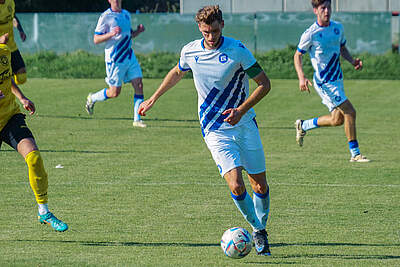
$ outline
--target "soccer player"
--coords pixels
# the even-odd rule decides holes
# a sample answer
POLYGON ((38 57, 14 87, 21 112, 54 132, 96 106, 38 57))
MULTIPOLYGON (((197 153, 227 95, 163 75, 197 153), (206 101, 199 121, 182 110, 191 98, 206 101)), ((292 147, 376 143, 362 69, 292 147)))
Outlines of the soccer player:
POLYGON ((0 37, 8 32, 8 41, 7 45, 11 50, 11 64, 14 82, 19 85, 25 83, 27 79, 25 64, 23 59, 18 49, 14 39, 14 27, 18 29, 21 39, 24 42, 26 39, 26 35, 18 19, 15 15, 15 5, 14 0, 0 0, 0 37))
POLYGON ((224 21, 219 6, 206 6, 198 11, 196 15, 196 21, 203 38, 191 42, 183 47, 178 64, 170 70, 157 90, 151 97, 140 105, 139 112, 143 117, 162 95, 179 82, 187 71, 192 70, 195 85, 198 95, 198 113, 203 136, 222 177, 226 180, 233 200, 239 210, 247 221, 252 227, 256 250, 258 255, 270 255, 266 226, 269 210, 269 188, 266 178, 265 158, 253 107, 270 91, 270 81, 252 54, 240 41, 227 37, 222 36, 224 21), (242 169, 246 170, 253 192, 253 199, 248 195, 242 176, 242 169), (249 76, 257 83, 257 87, 250 95, 249 90, 249 76))
POLYGON ((29 111, 31 115, 35 112, 35 108, 34 103, 24 96, 24 95, 12 79, 11 62, 11 51, 6 44, 8 37, 8 33, 0 37, 0 105, 0 146, 3 141, 19 152, 24 159, 28 167, 28 175, 30 184, 38 204, 38 219, 41 224, 49 224, 57 231, 62 232, 68 229, 67 224, 56 218, 48 209, 48 177, 44 167, 42 158, 33 136, 25 121, 25 115, 21 113, 19 106, 15 99, 16 97, 20 101, 24 108, 29 111))
POLYGON ((320 96, 323 104, 327 106, 330 114, 305 120, 298 119, 295 123, 296 131, 296 141, 302 147, 304 137, 307 131, 320 127, 337 126, 344 124, 345 133, 347 138, 351 155, 350 162, 370 162, 367 158, 361 154, 356 135, 356 112, 353 106, 345 94, 343 83, 343 75, 340 64, 340 56, 352 64, 356 70, 361 70, 363 65, 359 58, 353 58, 346 47, 346 40, 344 34, 343 26, 338 22, 331 20, 331 0, 312 0, 311 2, 317 21, 308 28, 302 35, 294 56, 294 63, 298 77, 300 90, 310 92, 309 86, 313 84, 305 77, 302 66, 302 57, 306 52, 310 52, 311 61, 315 71, 314 76, 314 88, 320 96))
POLYGON ((134 113, 133 127, 146 127, 138 113, 138 109, 144 98, 143 94, 142 71, 131 46, 133 44, 131 39, 136 37, 146 29, 141 23, 134 32, 131 27, 131 16, 129 12, 121 8, 122 0, 107 0, 110 4, 110 8, 101 14, 95 30, 94 39, 94 43, 97 44, 105 42, 105 59, 107 76, 105 80, 109 87, 101 90, 95 93, 90 93, 87 98, 86 109, 89 115, 93 115, 94 103, 117 97, 121 91, 122 83, 130 82, 135 90, 133 105, 134 113))

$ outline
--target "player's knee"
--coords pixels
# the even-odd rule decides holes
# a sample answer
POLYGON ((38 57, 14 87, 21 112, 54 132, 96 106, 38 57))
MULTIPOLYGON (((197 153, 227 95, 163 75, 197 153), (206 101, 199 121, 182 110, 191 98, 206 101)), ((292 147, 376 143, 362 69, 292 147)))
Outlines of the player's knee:
POLYGON ((344 121, 344 117, 342 116, 338 117, 336 117, 332 119, 332 126, 338 126, 343 125, 344 121))
POLYGON ((238 196, 243 194, 246 190, 245 185, 243 184, 238 183, 234 183, 230 185, 230 189, 233 194, 238 196))
POLYGON ((17 85, 19 85, 24 84, 27 80, 27 74, 25 73, 17 73, 15 74, 14 75, 14 80, 17 85))

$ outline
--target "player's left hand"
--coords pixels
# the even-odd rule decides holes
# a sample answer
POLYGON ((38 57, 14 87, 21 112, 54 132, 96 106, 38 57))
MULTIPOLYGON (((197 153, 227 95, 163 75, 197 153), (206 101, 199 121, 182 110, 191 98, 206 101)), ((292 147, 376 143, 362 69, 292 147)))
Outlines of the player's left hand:
POLYGON ((25 32, 21 31, 18 33, 20 33, 20 37, 23 43, 26 39, 26 35, 25 32))
POLYGON ((137 31, 140 33, 145 31, 145 28, 143 24, 139 24, 137 27, 137 31))
POLYGON ((5 96, 0 89, 0 99, 4 98, 5 96))
POLYGON ((25 98, 21 100, 21 104, 23 105, 24 109, 25 109, 31 113, 28 114, 33 115, 35 112, 35 106, 33 102, 26 98, 25 98))
POLYGON ((236 125, 240 120, 242 116, 242 113, 236 108, 231 108, 226 110, 221 114, 224 115, 228 115, 228 117, 223 120, 233 126, 234 125, 236 125))
POLYGON ((356 70, 361 70, 363 66, 363 65, 362 61, 358 58, 357 57, 354 61, 353 65, 356 70))

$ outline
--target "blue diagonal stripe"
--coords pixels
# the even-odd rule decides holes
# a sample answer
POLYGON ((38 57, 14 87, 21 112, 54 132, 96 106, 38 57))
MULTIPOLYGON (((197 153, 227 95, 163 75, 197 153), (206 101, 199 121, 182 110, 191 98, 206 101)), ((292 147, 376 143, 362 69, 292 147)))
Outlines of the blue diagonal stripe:
POLYGON ((336 60, 337 59, 337 55, 335 52, 332 57, 328 63, 325 69, 321 71, 320 76, 322 80, 325 75, 329 70, 336 60))
POLYGON ((200 107, 199 116, 200 120, 202 118, 204 113, 206 110, 211 104, 216 96, 216 95, 221 91, 214 87, 207 96, 206 98, 200 107))
POLYGON ((339 58, 338 56, 334 63, 332 67, 330 69, 327 75, 326 74, 326 78, 321 77, 321 79, 323 79, 325 83, 331 80, 332 77, 337 70, 337 69, 339 66, 339 58))
POLYGON ((127 51, 129 50, 131 44, 130 39, 129 39, 120 50, 117 55, 116 55, 114 60, 117 61, 118 61, 121 56, 127 51))
POLYGON ((125 53, 118 61, 118 63, 119 63, 123 62, 128 55, 130 56, 132 53, 132 49, 128 49, 125 53))
POLYGON ((124 44, 126 41, 130 39, 127 35, 114 49, 110 55, 110 59, 111 58, 113 57, 115 53, 117 53, 124 44))
POLYGON ((338 80, 338 78, 341 72, 341 67, 339 62, 338 67, 336 71, 335 75, 333 75, 333 76, 330 80, 330 81, 334 81, 338 80))
POLYGON ((206 115, 201 123, 202 128, 205 129, 207 126, 217 113, 219 113, 221 108, 226 101, 229 96, 231 91, 235 84, 239 74, 244 71, 242 67, 240 67, 235 73, 232 79, 222 93, 215 103, 210 109, 206 115))
MULTIPOLYGON (((234 108, 237 101, 239 97, 239 95, 242 90, 243 79, 246 73, 242 72, 239 77, 239 80, 236 88, 230 100, 229 100, 228 104, 225 108, 225 110, 232 108, 234 108)), ((224 120, 228 115, 224 115, 220 114, 220 115, 213 124, 210 128, 210 130, 215 130, 219 128, 222 124, 224 120)))

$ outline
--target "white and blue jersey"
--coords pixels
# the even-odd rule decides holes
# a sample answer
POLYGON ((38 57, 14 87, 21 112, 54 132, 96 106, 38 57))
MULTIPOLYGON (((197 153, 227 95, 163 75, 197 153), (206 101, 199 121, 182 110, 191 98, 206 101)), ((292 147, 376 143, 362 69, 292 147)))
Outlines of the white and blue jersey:
POLYGON ((204 39, 195 40, 183 47, 179 62, 179 68, 183 71, 192 70, 194 81, 198 94, 198 113, 203 136, 210 131, 228 129, 239 126, 251 120, 255 117, 255 112, 252 107, 241 119, 238 124, 233 126, 223 120, 228 116, 221 113, 230 108, 235 108, 241 105, 249 96, 249 86, 248 77, 245 71, 257 62, 249 50, 239 41, 228 37, 222 37, 220 46, 216 49, 211 50, 204 48, 204 39))
POLYGON ((299 43, 297 49, 300 53, 305 54, 306 52, 310 52, 310 54, 312 65, 315 71, 314 76, 314 82, 320 87, 325 84, 343 80, 343 75, 340 63, 340 48, 346 44, 346 40, 344 34, 344 30, 342 24, 331 20, 329 26, 323 27, 316 22, 309 27, 302 35, 299 43))
POLYGON ((131 34, 131 16, 129 12, 123 9, 121 12, 113 12, 110 7, 109 9, 102 13, 98 21, 95 31, 95 35, 102 35, 112 31, 113 28, 119 26, 121 30, 121 33, 111 38, 105 42, 105 59, 106 63, 122 63, 127 60, 131 60, 133 53, 133 51, 131 47, 132 43, 131 34))

